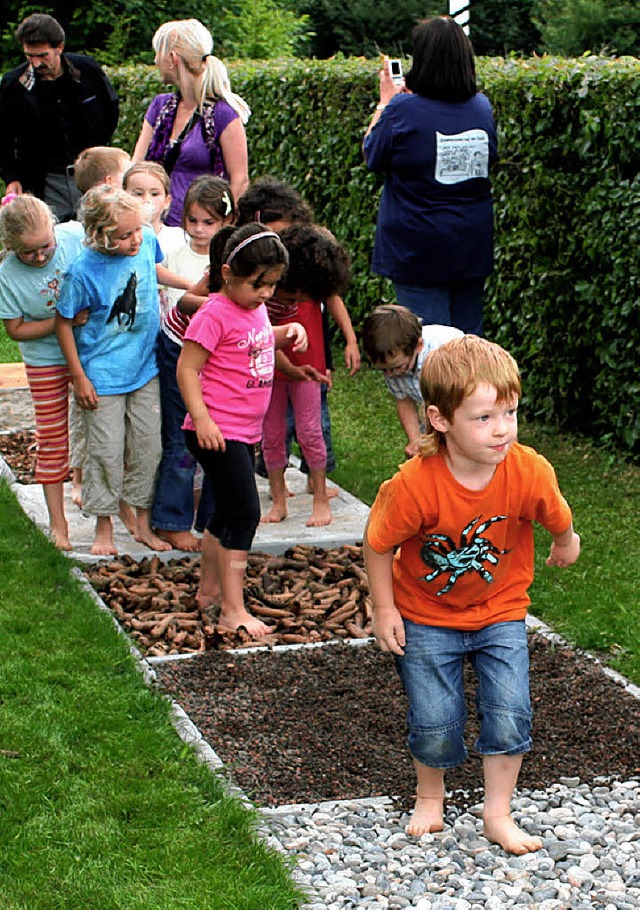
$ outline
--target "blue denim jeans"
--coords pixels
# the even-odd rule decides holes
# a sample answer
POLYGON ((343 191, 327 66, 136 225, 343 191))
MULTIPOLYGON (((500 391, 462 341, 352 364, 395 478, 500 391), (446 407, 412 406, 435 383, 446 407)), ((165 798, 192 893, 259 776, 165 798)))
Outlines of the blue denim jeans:
MULTIPOLYGON (((162 455, 155 492, 151 520, 154 528, 172 531, 189 531, 194 523, 194 479, 196 460, 187 449, 182 425, 186 415, 186 410, 176 378, 176 369, 181 347, 161 331, 158 343, 158 359, 162 416, 162 455)), ((213 509, 212 493, 206 478, 202 490, 196 526, 200 528, 205 527, 213 509)))
POLYGON ((420 288, 393 283, 398 304, 407 307, 425 324, 437 324, 454 326, 464 332, 483 336, 483 304, 484 278, 464 279, 443 285, 420 288))
POLYGON ((477 631, 466 632, 447 628, 421 625, 405 620, 406 643, 404 656, 396 657, 396 665, 409 701, 408 722, 408 745, 413 757, 426 766, 446 769, 460 764, 467 756, 464 738, 466 715, 463 681, 463 668, 465 657, 469 658, 477 676, 476 705, 481 730, 474 747, 482 755, 518 755, 531 749, 530 731, 532 715, 529 692, 529 657, 525 621, 498 623, 477 631))

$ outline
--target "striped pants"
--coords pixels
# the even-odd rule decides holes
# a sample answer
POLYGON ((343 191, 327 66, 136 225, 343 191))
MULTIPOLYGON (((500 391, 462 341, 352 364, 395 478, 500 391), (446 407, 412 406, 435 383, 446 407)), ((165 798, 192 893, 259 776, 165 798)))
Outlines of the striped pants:
POLYGON ((70 375, 67 365, 35 366, 25 365, 27 378, 34 406, 36 427, 36 482, 43 484, 59 483, 67 480, 69 468, 69 434, 68 423, 70 375))

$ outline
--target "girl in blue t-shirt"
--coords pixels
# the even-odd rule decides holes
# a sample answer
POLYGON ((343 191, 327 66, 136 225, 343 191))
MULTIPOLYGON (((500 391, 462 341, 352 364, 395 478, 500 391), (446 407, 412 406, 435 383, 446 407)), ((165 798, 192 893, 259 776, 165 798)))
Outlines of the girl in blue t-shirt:
MULTIPOLYGON (((4 203, 0 211, 0 244, 7 254, 0 265, 0 317, 10 338, 17 341, 24 363, 34 407, 36 427, 36 480, 42 484, 48 513, 51 539, 59 549, 71 550, 64 504, 64 484, 69 472, 68 409, 70 374, 55 334, 55 308, 67 267, 81 250, 80 242, 68 233, 56 234, 55 215, 43 201, 29 194, 24 194, 4 203)), ((86 308, 79 308, 72 321, 77 327, 87 320, 86 308)))
POLYGON ((96 555, 116 555, 112 517, 118 514, 121 498, 134 507, 136 515, 134 537, 154 550, 170 550, 170 545, 151 532, 150 517, 156 472, 161 457, 159 388, 156 356, 159 316, 156 268, 164 259, 153 229, 144 224, 144 208, 139 200, 122 190, 103 186, 90 190, 83 199, 81 213, 86 235, 86 247, 70 268, 57 307, 57 335, 70 370, 76 400, 82 409, 86 439, 86 454, 83 471, 82 498, 84 511, 96 516, 96 529, 92 552, 96 555), (89 308, 87 324, 74 333, 71 323, 81 308, 89 308))

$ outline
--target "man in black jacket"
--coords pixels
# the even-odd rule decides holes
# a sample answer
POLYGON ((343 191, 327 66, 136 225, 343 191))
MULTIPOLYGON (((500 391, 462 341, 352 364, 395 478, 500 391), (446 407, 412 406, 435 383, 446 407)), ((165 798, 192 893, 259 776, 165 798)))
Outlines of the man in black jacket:
POLYGON ((117 95, 98 63, 92 57, 64 52, 65 32, 55 18, 44 14, 33 14, 26 18, 16 30, 16 38, 23 48, 27 62, 4 75, 0 84, 0 175, 6 181, 6 193, 30 192, 46 201, 62 221, 72 218, 79 195, 73 180, 72 166, 78 154, 86 148, 108 144, 117 126, 119 109, 117 95))

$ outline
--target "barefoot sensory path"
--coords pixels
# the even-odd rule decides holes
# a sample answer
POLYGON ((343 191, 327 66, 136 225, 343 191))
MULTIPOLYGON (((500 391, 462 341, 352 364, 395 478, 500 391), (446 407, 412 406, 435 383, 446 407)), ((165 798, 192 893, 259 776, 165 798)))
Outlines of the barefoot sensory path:
MULTIPOLYGON (((640 714, 637 688, 605 672, 592 661, 547 638, 532 653, 533 683, 536 687, 536 749, 525 767, 513 814, 520 827, 543 839, 543 849, 523 857, 510 856, 482 836, 471 780, 478 778, 477 768, 457 782, 447 805, 443 832, 412 839, 404 831, 411 804, 404 782, 411 780, 403 738, 403 697, 387 659, 368 644, 356 649, 340 643, 317 649, 211 652, 146 668, 196 723, 182 715, 182 731, 188 740, 204 736, 215 750, 213 764, 224 764, 230 776, 263 808, 271 837, 296 860, 296 878, 309 889, 309 908, 373 907, 470 910, 525 905, 547 909, 594 907, 623 909, 640 906, 640 771, 632 757, 640 755, 640 714), (393 699, 386 707, 379 701, 383 692, 393 699), (375 691, 375 710, 366 700, 375 691), (574 685, 584 677, 586 689, 574 685)), ((296 527, 294 540, 285 536, 289 522, 268 526, 275 539, 257 542, 255 548, 277 553, 296 542, 338 547, 360 536, 366 507, 360 513, 341 490, 336 498, 357 515, 355 536, 341 529, 334 499, 334 524, 325 529, 296 527)), ((29 427, 28 410, 19 389, 0 390, 0 412, 3 432, 29 427)), ((44 506, 24 484, 11 484, 26 512, 40 525, 44 519, 44 506)), ((87 522, 86 540, 91 541, 93 526, 69 503, 68 512, 79 531, 74 558, 90 562, 81 522, 87 522)), ((138 547, 124 527, 116 534, 121 553, 139 559, 152 556, 146 547, 138 547)), ((287 481, 304 495, 304 479, 293 471, 287 481)))

